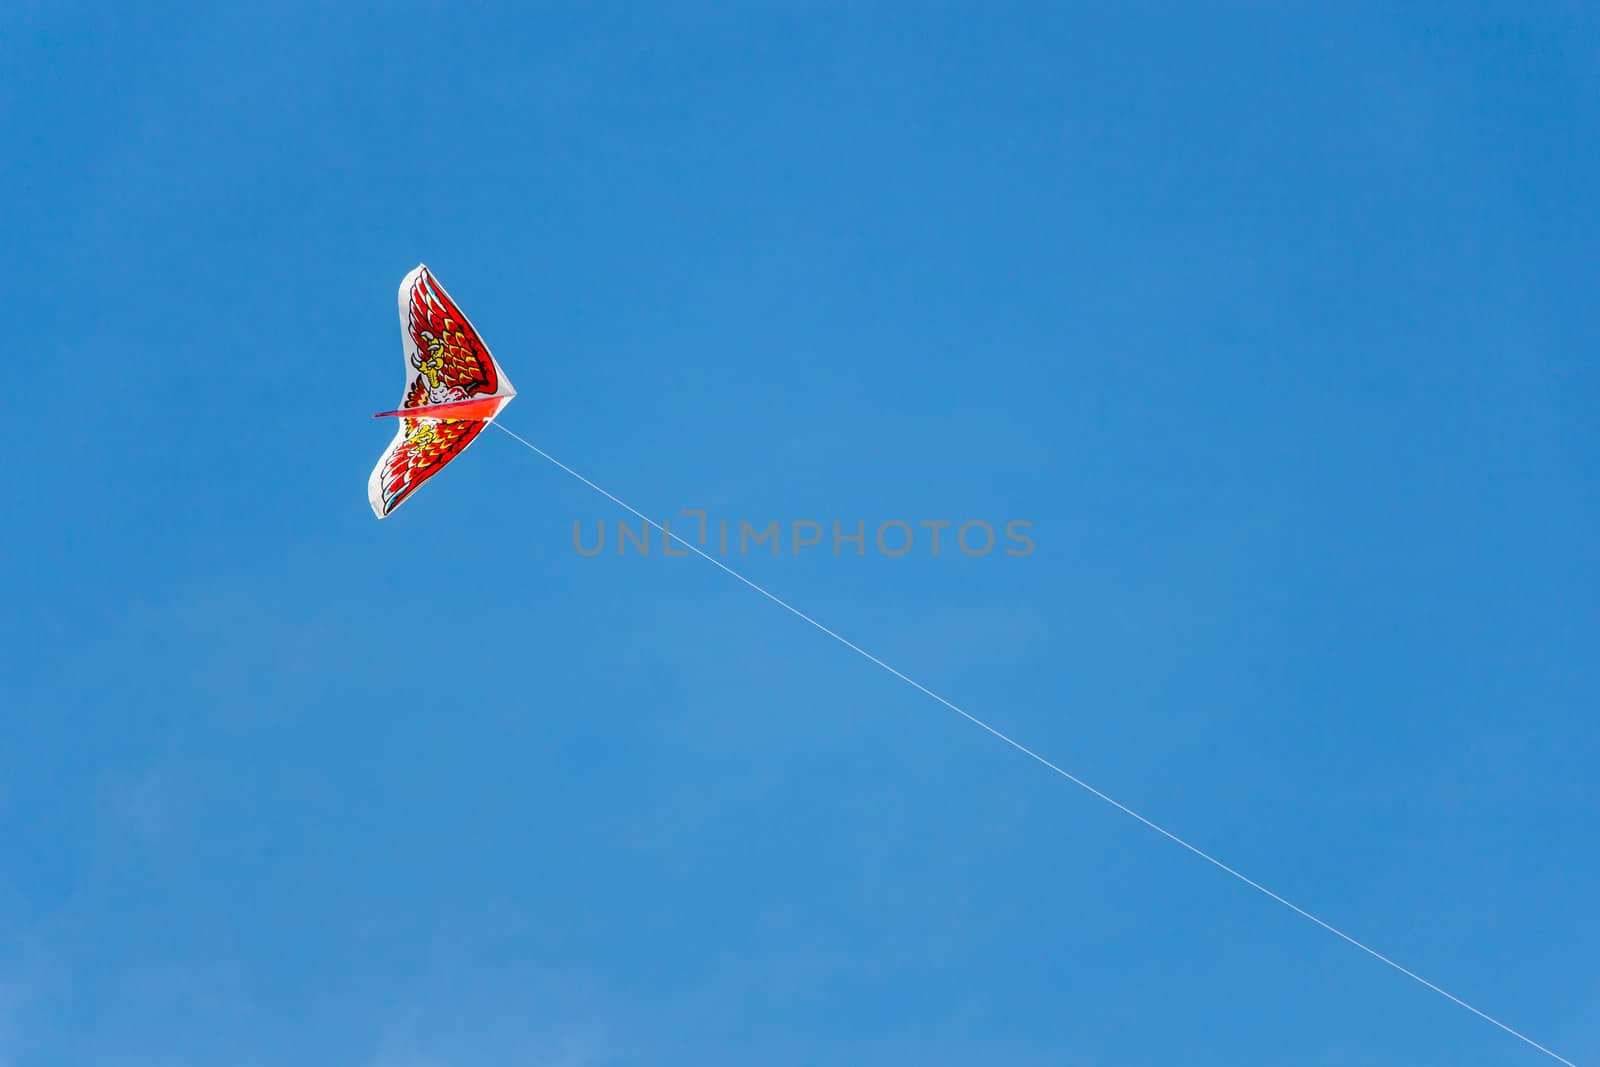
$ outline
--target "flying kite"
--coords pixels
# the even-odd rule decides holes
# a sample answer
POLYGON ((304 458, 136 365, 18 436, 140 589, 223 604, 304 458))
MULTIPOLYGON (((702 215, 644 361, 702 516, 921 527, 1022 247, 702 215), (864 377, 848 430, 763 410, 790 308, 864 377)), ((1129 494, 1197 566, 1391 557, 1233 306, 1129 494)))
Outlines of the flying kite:
POLYGON ((398 417, 400 426, 369 477, 369 502, 378 519, 388 516, 425 482, 459 456, 512 399, 516 392, 475 329, 425 265, 419 265, 402 280, 397 298, 407 377, 400 408, 375 414, 374 418, 398 417))
MULTIPOLYGON (((420 265, 403 279, 399 292, 399 309, 407 369, 406 387, 400 408, 374 416, 400 418, 400 428, 369 478, 369 499, 376 516, 384 518, 467 447, 516 394, 474 328, 424 265, 420 265)), ((1026 756, 1239 881, 1567 1067, 1576 1067, 1571 1061, 1410 970, 1100 790, 868 652, 632 506, 510 429, 496 424, 504 433, 671 539, 839 643, 1026 756)))

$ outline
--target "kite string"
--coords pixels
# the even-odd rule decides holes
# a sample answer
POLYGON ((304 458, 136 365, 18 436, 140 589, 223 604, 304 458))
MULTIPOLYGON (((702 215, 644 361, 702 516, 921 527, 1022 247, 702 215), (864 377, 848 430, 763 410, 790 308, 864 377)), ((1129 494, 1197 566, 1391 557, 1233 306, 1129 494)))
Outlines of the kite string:
POLYGON ((675 533, 496 421, 490 423, 521 444, 628 512, 829 637, 1031 759, 1239 881, 1407 977, 1567 1067, 1578 1065, 1381 953, 1273 891, 1095 787, 903 673, 816 620, 675 533))

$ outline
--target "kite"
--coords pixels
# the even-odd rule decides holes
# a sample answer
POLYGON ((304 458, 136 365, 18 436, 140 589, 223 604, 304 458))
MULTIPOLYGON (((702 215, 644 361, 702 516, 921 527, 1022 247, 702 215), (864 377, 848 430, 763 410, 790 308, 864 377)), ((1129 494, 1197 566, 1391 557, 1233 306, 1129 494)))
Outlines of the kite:
MULTIPOLYGON (((468 446, 516 395, 476 331, 425 266, 420 265, 403 279, 399 294, 400 320, 408 370, 401 408, 374 416, 401 418, 401 427, 369 478, 369 499, 377 517, 385 517, 468 446)), ((697 555, 804 622, 1037 763, 1254 890, 1567 1067, 1577 1067, 1573 1062, 1424 978, 1100 790, 1004 732, 885 662, 637 509, 505 426, 496 424, 502 432, 628 512, 691 554, 697 555)))
POLYGON ((369 502, 378 519, 388 516, 425 482, 459 456, 512 399, 516 392, 475 329, 425 265, 419 265, 402 280, 397 297, 407 376, 400 408, 375 414, 374 418, 395 417, 401 420, 396 435, 380 457, 369 478, 369 502))

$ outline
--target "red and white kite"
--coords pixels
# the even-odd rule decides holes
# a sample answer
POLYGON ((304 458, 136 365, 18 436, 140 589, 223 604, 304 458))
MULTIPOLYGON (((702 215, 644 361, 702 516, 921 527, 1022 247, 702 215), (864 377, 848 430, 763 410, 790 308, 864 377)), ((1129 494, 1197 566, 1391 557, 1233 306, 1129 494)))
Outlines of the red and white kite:
POLYGON ((426 481, 461 453, 516 394, 513 387, 470 322, 423 264, 404 277, 399 289, 399 313, 407 373, 405 389, 400 408, 373 416, 399 418, 399 429, 369 477, 369 502, 380 520, 392 512, 426 481))

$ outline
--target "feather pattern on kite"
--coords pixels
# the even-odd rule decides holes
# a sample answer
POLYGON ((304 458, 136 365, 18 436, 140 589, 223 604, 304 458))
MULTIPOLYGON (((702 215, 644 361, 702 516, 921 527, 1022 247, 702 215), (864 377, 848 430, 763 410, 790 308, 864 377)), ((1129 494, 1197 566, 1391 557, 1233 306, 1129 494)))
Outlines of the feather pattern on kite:
POLYGON ((399 311, 407 377, 400 408, 377 415, 399 417, 400 427, 369 477, 369 502, 379 519, 393 512, 413 492, 464 450, 515 395, 511 384, 468 319, 423 264, 403 278, 399 291, 399 311))

